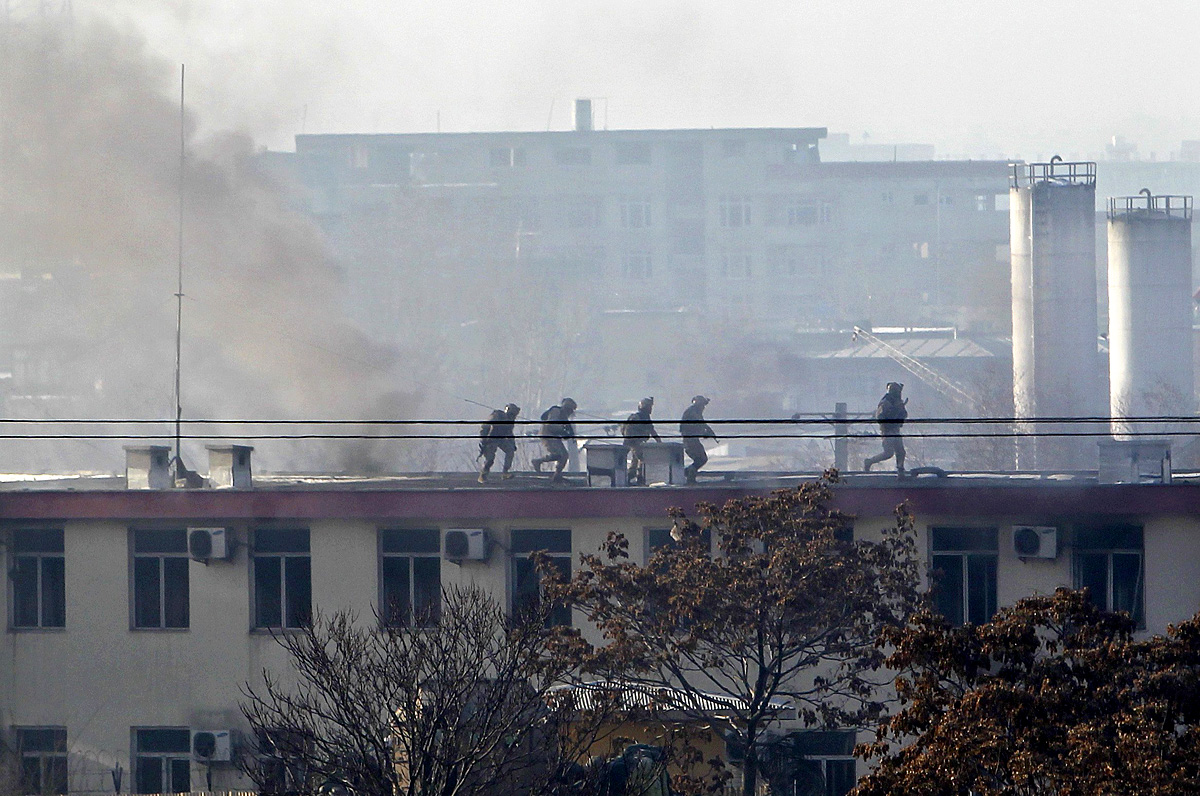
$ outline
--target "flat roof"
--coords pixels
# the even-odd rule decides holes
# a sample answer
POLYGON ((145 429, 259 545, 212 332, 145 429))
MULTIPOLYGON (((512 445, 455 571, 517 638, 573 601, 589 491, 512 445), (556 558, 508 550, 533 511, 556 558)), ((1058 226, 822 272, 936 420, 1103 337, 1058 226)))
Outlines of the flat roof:
MULTIPOLYGON (((579 474, 563 486, 550 486, 545 477, 523 476, 501 486, 477 485, 471 473, 366 478, 303 476, 260 478, 251 489, 207 489, 127 490, 123 478, 35 482, 23 488, 9 482, 0 494, 0 521, 10 524, 80 520, 230 521, 352 519, 383 523, 425 520, 482 523, 517 519, 664 518, 673 506, 693 512, 698 503, 721 503, 730 498, 764 494, 815 478, 816 474, 743 474, 739 479, 703 481, 693 486, 611 488, 587 485, 579 474)), ((848 474, 834 489, 834 506, 852 514, 871 517, 888 516, 903 501, 917 514, 979 518, 1000 517, 1053 524, 1056 518, 1113 518, 1173 514, 1200 514, 1200 474, 1177 476, 1174 484, 1097 484, 1094 474, 952 474, 945 477, 898 478, 894 473, 848 474)))

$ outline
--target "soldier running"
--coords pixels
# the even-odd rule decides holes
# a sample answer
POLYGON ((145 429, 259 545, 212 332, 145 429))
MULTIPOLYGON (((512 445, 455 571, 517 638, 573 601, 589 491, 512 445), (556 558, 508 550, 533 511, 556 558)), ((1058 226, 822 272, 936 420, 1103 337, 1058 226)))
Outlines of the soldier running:
POLYGON ((511 468, 516 450, 516 444, 514 436, 514 422, 519 414, 521 408, 513 403, 509 403, 502 409, 493 410, 480 429, 479 455, 484 461, 478 480, 481 484, 487 482, 489 473, 493 465, 497 450, 505 452, 502 479, 512 478, 511 468))
POLYGON ((645 483, 644 464, 642 446, 652 438, 656 441, 662 442, 654 427, 651 418, 654 401, 653 396, 640 400, 636 411, 629 416, 622 427, 623 442, 630 452, 628 467, 628 484, 645 483))
POLYGON ((908 415, 906 407, 907 399, 901 399, 903 384, 896 382, 888 382, 887 391, 879 402, 874 416, 880 428, 883 446, 882 453, 864 459, 864 470, 869 472, 872 466, 895 456, 897 472, 901 475, 905 473, 904 463, 906 454, 901 432, 901 428, 908 415))
POLYGON ((708 462, 708 456, 702 441, 706 438, 717 440, 713 430, 704 419, 703 414, 705 407, 711 402, 704 395, 698 395, 693 398, 690 406, 684 410, 679 427, 684 447, 684 451, 693 461, 684 470, 687 483, 695 483, 698 471, 708 462))
POLYGON ((540 440, 547 455, 533 459, 533 468, 540 473, 543 464, 553 461, 556 465, 552 481, 560 484, 564 479, 562 474, 567 465, 569 458, 565 440, 576 438, 575 426, 571 419, 577 408, 576 402, 569 397, 562 399, 561 404, 553 406, 544 412, 541 416, 542 423, 540 431, 540 440))

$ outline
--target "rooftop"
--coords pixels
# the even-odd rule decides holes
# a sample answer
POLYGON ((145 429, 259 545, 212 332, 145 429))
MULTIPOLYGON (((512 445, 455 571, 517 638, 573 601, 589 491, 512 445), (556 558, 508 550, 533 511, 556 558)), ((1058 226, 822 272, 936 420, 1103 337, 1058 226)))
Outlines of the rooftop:
MULTIPOLYGON (((728 499, 792 486, 819 476, 815 473, 753 472, 704 472, 698 485, 634 487, 587 486, 583 473, 571 474, 564 485, 552 486, 546 475, 522 474, 494 485, 479 485, 472 472, 361 476, 310 474, 256 475, 252 489, 126 489, 125 477, 91 472, 64 476, 0 476, 0 521, 62 521, 74 519, 165 520, 355 519, 401 521, 408 519, 473 520, 659 517, 676 505, 691 510, 698 502, 721 503, 728 499)), ((1171 484, 1100 484, 1095 473, 954 473, 898 478, 894 472, 844 475, 834 493, 837 508, 862 516, 886 516, 906 500, 915 512, 948 516, 1020 516, 1022 521, 1035 522, 1068 516, 1125 517, 1153 514, 1200 513, 1200 473, 1175 473, 1171 484)))

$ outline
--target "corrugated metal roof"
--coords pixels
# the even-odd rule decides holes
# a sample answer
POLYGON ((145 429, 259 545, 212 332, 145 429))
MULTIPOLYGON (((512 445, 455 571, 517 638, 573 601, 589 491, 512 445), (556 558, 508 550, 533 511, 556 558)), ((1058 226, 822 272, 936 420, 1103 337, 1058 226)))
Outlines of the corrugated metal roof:
MULTIPOLYGON (((906 355, 919 359, 960 358, 990 358, 996 355, 971 339, 946 337, 910 337, 906 338, 887 339, 886 342, 906 355)), ((838 350, 816 354, 814 358, 890 358, 890 354, 874 342, 863 339, 838 350)))

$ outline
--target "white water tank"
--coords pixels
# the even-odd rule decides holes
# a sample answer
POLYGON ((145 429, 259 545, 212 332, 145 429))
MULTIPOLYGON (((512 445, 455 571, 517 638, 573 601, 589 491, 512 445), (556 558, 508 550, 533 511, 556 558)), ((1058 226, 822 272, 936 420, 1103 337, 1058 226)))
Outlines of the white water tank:
POLYGON ((1110 358, 1110 406, 1113 435, 1128 439, 1132 433, 1164 434, 1183 429, 1179 424, 1132 422, 1126 418, 1190 415, 1195 411, 1193 372, 1191 196, 1154 196, 1146 189, 1137 197, 1116 197, 1109 201, 1108 230, 1109 336, 1110 358))

